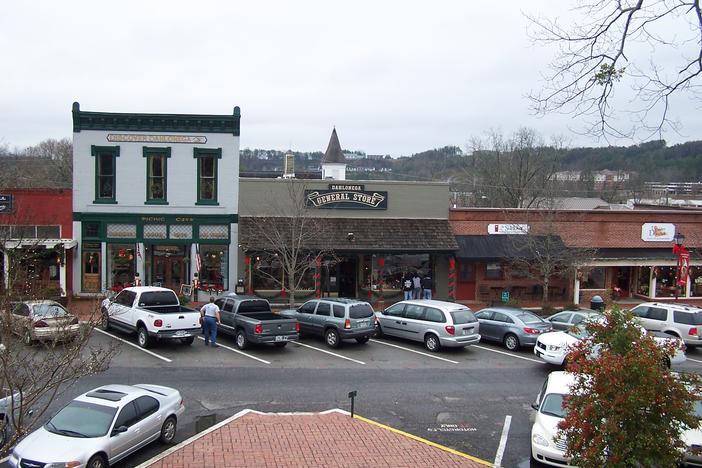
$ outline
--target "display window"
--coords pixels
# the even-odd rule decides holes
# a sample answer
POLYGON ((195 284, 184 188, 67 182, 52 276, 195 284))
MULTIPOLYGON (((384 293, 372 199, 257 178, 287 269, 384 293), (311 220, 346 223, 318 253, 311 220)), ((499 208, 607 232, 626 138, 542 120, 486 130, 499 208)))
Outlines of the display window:
POLYGON ((228 247, 221 245, 204 245, 200 244, 201 268, 199 273, 200 283, 200 289, 204 290, 223 291, 228 289, 228 247))
POLYGON ((108 288, 114 291, 121 291, 122 289, 133 285, 136 269, 135 244, 107 244, 107 256, 108 263, 107 268, 108 288))

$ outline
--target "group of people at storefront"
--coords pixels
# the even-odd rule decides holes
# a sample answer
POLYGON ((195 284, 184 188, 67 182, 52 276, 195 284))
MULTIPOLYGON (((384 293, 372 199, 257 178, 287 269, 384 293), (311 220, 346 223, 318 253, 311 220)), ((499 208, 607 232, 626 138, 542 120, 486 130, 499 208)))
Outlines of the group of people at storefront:
POLYGON ((403 286, 404 300, 417 299, 432 299, 432 292, 433 282, 431 277, 428 273, 422 277, 417 270, 413 274, 407 273, 403 279, 403 286))

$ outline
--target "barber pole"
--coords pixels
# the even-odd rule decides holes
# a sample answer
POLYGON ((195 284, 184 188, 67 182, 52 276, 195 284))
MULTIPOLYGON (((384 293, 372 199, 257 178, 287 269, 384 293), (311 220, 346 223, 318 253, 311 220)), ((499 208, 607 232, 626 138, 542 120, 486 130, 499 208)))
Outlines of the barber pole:
POLYGON ((252 295, 253 293, 251 277, 251 257, 247 254, 244 259, 245 263, 245 287, 247 294, 252 295))

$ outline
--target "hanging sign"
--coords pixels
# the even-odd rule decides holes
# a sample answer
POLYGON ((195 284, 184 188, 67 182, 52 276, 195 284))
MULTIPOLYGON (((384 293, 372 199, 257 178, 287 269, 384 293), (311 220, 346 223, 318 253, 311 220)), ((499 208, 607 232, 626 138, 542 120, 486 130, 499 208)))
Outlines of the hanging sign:
POLYGON ((488 234, 520 235, 528 234, 529 230, 529 224, 488 224, 488 234))
POLYGON ((13 205, 13 195, 9 194, 0 194, 0 214, 4 213, 8 213, 12 211, 13 205))

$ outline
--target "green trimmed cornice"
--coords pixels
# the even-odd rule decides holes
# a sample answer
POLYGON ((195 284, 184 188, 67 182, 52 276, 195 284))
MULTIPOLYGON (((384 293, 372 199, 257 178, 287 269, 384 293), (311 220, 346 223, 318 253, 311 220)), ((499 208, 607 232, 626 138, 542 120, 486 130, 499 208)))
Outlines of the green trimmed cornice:
POLYGON ((106 112, 91 112, 81 111, 79 103, 74 101, 72 108, 73 124, 73 132, 79 132, 83 130, 107 130, 130 131, 218 133, 229 133, 235 136, 240 136, 240 122, 241 114, 239 106, 234 107, 232 115, 165 114, 110 113, 106 112))

